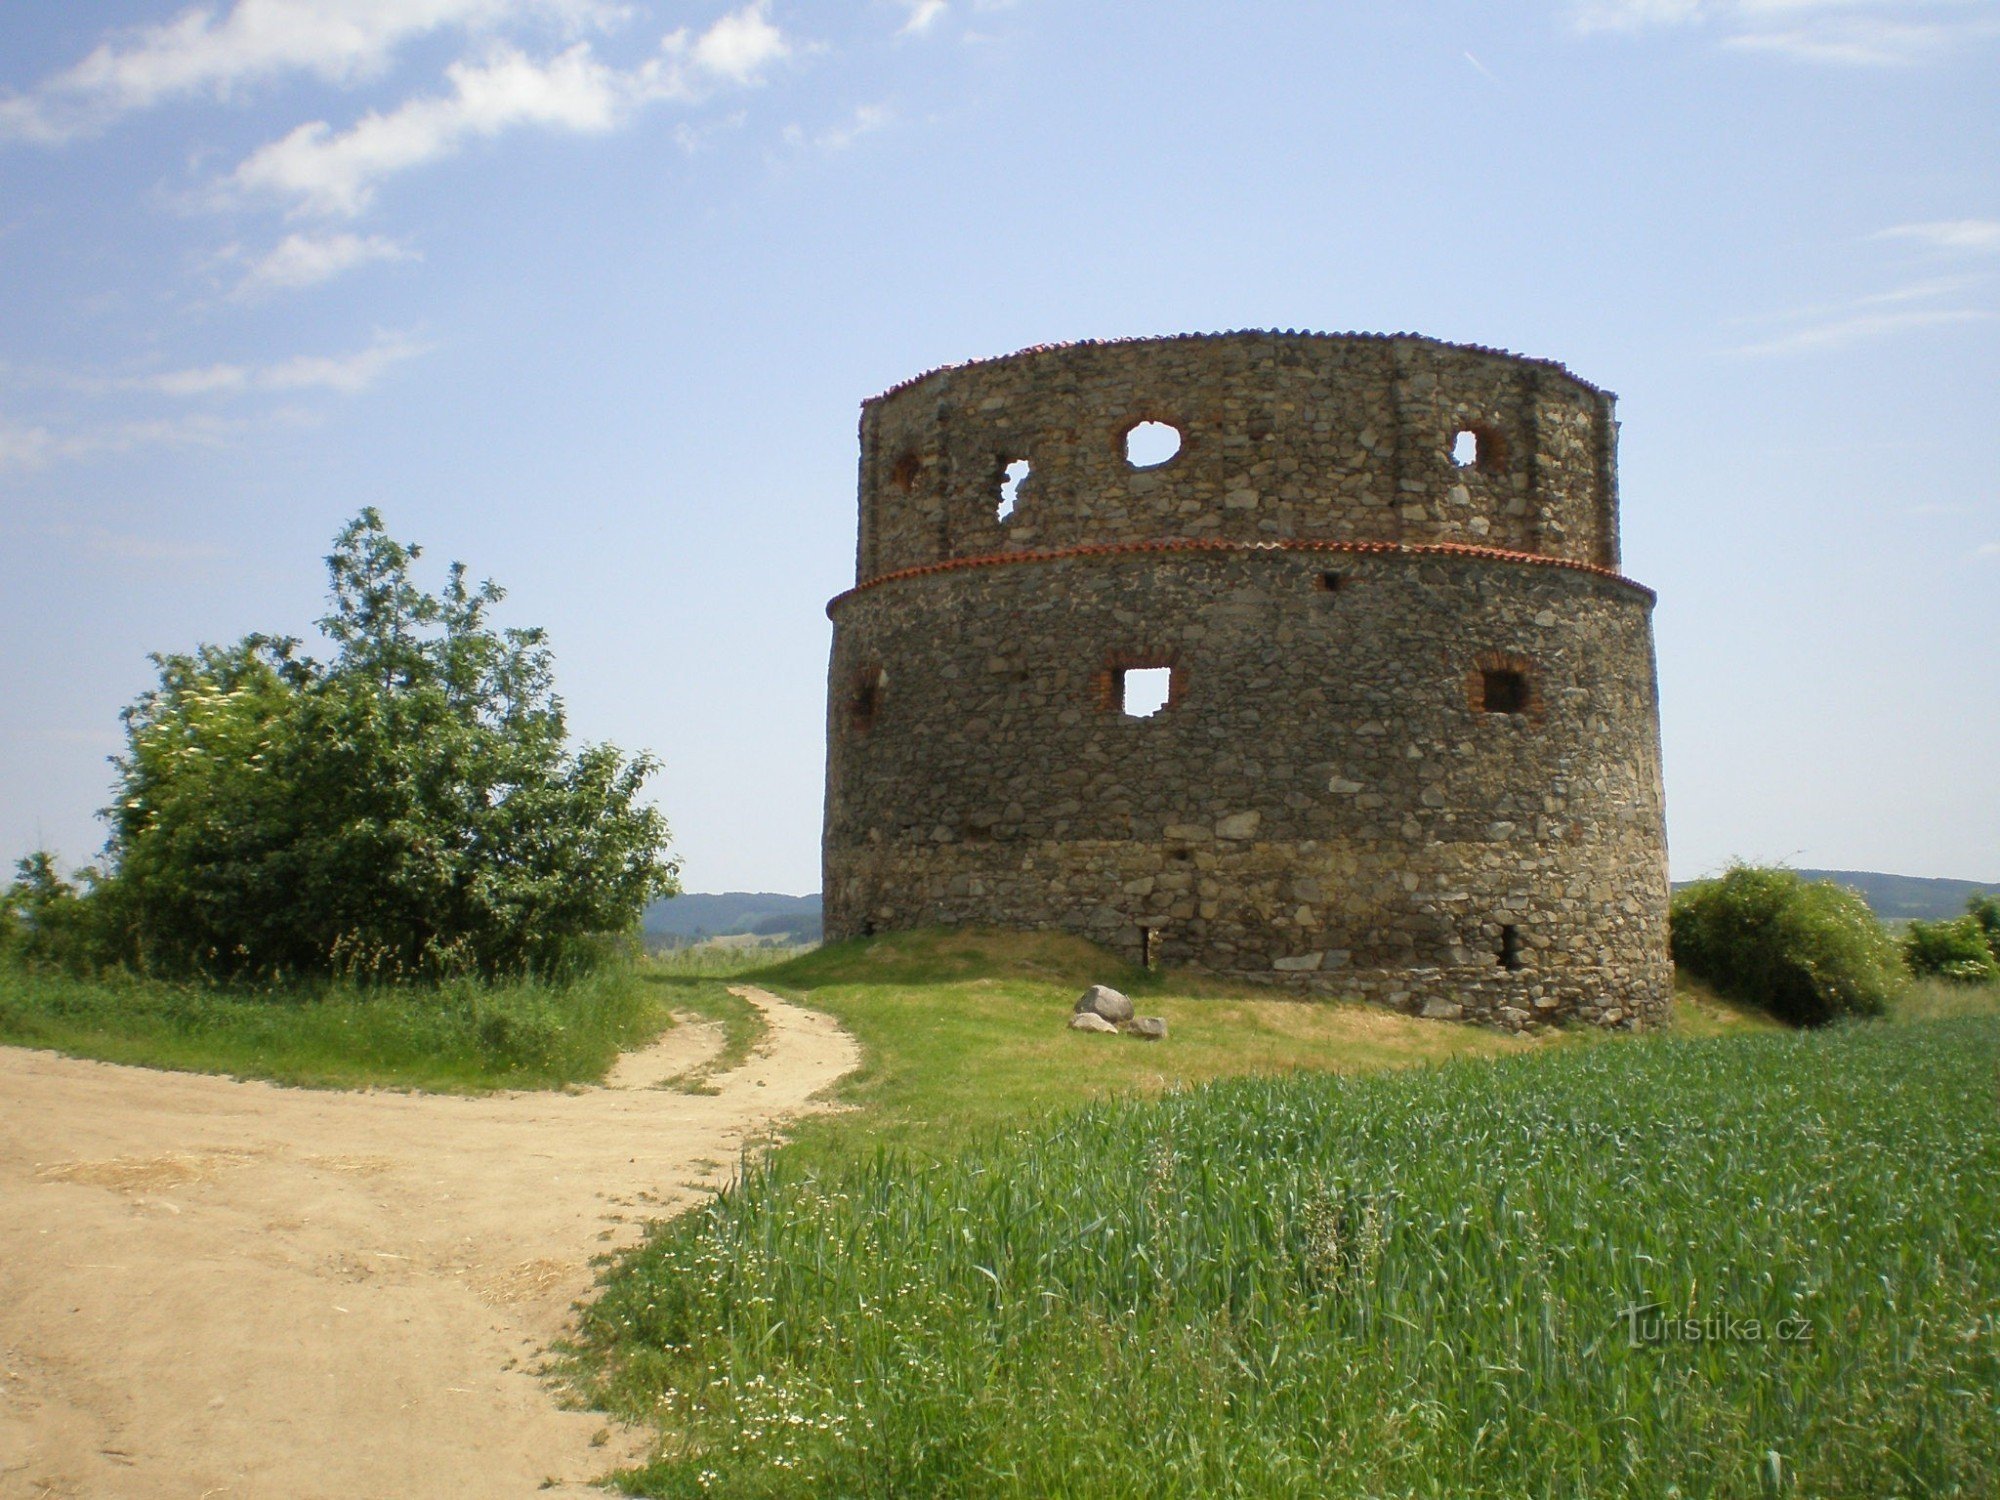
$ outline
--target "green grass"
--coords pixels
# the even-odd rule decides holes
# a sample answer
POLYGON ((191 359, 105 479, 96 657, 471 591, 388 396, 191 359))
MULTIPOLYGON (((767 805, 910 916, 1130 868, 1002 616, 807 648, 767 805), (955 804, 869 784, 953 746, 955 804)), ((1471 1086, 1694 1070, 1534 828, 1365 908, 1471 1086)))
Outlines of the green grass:
POLYGON ((1468 1054, 1495 1055, 1552 1046, 1491 1031, 1425 1022, 1359 1003, 1306 1003, 1172 974, 1147 974, 1078 939, 1060 934, 933 930, 889 935, 817 949, 747 976, 760 984, 834 1015, 861 1042, 865 1066, 841 1085, 837 1097, 859 1110, 812 1119, 800 1125, 790 1155, 832 1161, 888 1143, 930 1159, 950 1154, 961 1141, 996 1125, 1036 1121, 1053 1110, 1111 1093, 1155 1094, 1220 1077, 1301 1069, 1345 1072, 1415 1064, 1468 1054), (1159 1043, 1066 1030, 1072 1005, 1086 985, 1108 983, 1132 996, 1142 1013, 1166 1017, 1170 1037, 1159 1043))
POLYGON ((702 1014, 723 1025, 729 1055, 741 1058, 762 1030, 755 1010, 729 994, 722 979, 687 965, 677 968, 642 962, 615 964, 570 984, 462 982, 435 987, 362 987, 338 982, 236 990, 118 976, 83 979, 0 966, 0 1041, 113 1062, 259 1078, 308 1087, 388 1087, 457 1092, 564 1087, 598 1081, 621 1051, 647 1044, 671 1025, 674 1011, 702 1014))
POLYGON ((1958 1016, 1787 1033, 1693 995, 1672 1036, 1602 1042, 1522 1043, 1457 1026, 1381 1032, 1387 1014, 1228 996, 1125 971, 1066 939, 925 935, 823 949, 760 976, 839 1015, 866 1043, 869 1070, 850 1092, 862 1111, 818 1122, 704 1209, 666 1224, 615 1265, 585 1320, 572 1374, 598 1402, 662 1428, 661 1456, 624 1480, 632 1492, 661 1495, 1042 1496, 1980 1496, 2000 1491, 2000 1010, 1948 996, 1958 1016), (1090 978, 1117 983, 1174 1024, 1163 1045, 1061 1031, 1068 1003, 1090 978), (1726 1336, 1632 1342, 1624 1309, 1642 1306, 1726 1336), (1461 1050, 1486 1053, 1414 1069, 1378 1065, 1461 1050))

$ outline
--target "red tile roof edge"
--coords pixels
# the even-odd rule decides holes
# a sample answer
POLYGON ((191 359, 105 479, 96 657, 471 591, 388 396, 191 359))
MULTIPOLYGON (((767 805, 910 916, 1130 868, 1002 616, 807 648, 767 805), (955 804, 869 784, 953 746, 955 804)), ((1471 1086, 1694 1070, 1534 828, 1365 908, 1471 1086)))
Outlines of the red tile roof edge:
POLYGON ((860 593, 895 581, 967 569, 1070 559, 1189 552, 1305 552, 1462 557, 1524 565, 1559 568, 1600 577, 1637 591, 1650 604, 1658 599, 1654 591, 1612 569, 1575 560, 1513 550, 1458 543, 1408 543, 1377 541, 1321 541, 1243 542, 1220 539, 1167 539, 1076 546, 1051 550, 988 554, 953 559, 896 570, 876 576, 836 596, 825 606, 830 617, 837 606, 860 593))

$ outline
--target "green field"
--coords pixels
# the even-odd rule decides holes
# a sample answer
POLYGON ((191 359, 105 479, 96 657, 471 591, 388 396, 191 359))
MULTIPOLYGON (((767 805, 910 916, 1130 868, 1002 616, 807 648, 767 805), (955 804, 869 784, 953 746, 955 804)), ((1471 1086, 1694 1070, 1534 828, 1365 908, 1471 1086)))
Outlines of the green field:
POLYGON ((1421 1027, 1409 1052, 1382 1013, 1195 994, 1155 979, 1140 1008, 1170 1015, 1175 1034, 1162 1045, 1061 1032, 1078 953, 1059 944, 929 936, 826 950, 764 976, 841 1016, 869 1051, 854 1113, 817 1123, 705 1209, 668 1224, 615 1266, 587 1317, 572 1374, 597 1400, 663 1431, 659 1458, 625 1480, 641 1494, 960 1496, 1976 1496, 2000 1492, 2000 1012, 1993 995, 1935 993, 1921 1017, 1803 1034, 1773 1031, 1712 1000, 1685 998, 1686 1037, 1520 1043, 1463 1028, 1421 1027))

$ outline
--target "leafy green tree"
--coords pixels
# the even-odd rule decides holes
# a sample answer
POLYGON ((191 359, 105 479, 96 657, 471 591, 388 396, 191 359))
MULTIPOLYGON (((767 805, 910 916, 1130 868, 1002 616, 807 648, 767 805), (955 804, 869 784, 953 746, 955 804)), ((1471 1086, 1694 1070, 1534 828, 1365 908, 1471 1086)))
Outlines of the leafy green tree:
POLYGON ((2000 981, 2000 961, 1996 961, 1975 902, 1973 910, 1958 918, 1939 922, 1911 921, 1905 930, 1902 942, 1904 961, 1913 975, 1932 976, 1958 983, 1976 984, 2000 981))
POLYGON ((1759 1006, 1796 1025, 1817 1025, 1848 1016, 1881 1014, 1900 981, 1901 967, 1893 941, 1858 893, 1828 881, 1807 882, 1793 870, 1736 865, 1718 879, 1696 882, 1674 895, 1670 916, 1671 947, 1675 963, 1724 995, 1759 1006))
POLYGON ((2000 965, 2000 895, 1989 893, 1977 893, 1967 899, 1967 915, 1979 928, 1996 963, 2000 965))
POLYGON ((99 876, 89 867, 79 872, 81 886, 61 876, 53 854, 41 849, 16 862, 16 878, 0 895, 0 960, 24 961, 35 966, 86 967, 96 942, 97 912, 89 899, 99 876))
POLYGON ((124 955, 151 969, 225 977, 338 972, 381 978, 433 978, 455 973, 555 973, 588 961, 597 936, 630 929, 646 901, 677 888, 664 817, 639 797, 658 762, 601 744, 571 749, 542 631, 492 628, 487 615, 504 593, 489 581, 473 589, 456 563, 441 594, 426 593, 410 576, 421 549, 393 540, 372 508, 343 528, 328 559, 332 608, 318 624, 335 653, 326 665, 301 655, 298 641, 264 636, 155 659, 161 681, 129 707, 108 851, 114 872, 103 893, 124 955))

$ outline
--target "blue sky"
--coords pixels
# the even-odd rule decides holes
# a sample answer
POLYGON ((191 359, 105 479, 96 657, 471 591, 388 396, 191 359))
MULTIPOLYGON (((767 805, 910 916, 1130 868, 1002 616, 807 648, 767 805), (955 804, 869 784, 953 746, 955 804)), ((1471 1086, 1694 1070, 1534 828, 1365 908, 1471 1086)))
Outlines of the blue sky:
POLYGON ((146 654, 264 630, 309 634, 333 532, 372 503, 397 533, 508 587, 502 622, 547 626, 575 730, 665 758, 658 789, 694 889, 816 889, 827 599, 852 581, 858 402, 927 367, 1063 339, 1254 327, 1416 332, 1554 358, 1620 394, 1626 572, 1655 588, 1674 873, 1698 875, 1733 857, 2000 879, 2000 4, 1990 0, 1558 0, 1518 4, 1099 4, 1038 0, 854 0, 850 4, 555 0, 108 0, 0 11, 0 856, 48 843, 76 863, 97 851, 120 709, 150 682, 146 654))

